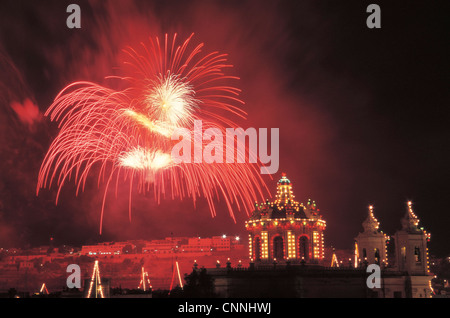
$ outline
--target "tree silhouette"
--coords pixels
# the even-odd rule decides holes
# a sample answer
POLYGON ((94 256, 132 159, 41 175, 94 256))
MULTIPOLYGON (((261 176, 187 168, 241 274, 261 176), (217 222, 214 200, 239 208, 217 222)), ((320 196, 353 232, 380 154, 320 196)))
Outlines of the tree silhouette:
POLYGON ((204 268, 199 269, 194 269, 192 273, 188 275, 185 275, 185 279, 186 283, 184 287, 184 293, 186 297, 197 298, 207 298, 214 297, 214 289, 213 280, 211 276, 207 274, 207 270, 204 268))

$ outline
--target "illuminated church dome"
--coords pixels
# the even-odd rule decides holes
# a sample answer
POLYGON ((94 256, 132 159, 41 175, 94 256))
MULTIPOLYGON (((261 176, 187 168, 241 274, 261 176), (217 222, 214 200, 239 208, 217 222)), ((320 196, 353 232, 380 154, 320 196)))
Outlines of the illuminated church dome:
POLYGON ((326 222, 321 217, 315 201, 308 200, 307 205, 297 202, 293 193, 293 187, 291 182, 287 177, 285 173, 283 173, 277 184, 277 192, 274 201, 255 204, 255 209, 251 217, 246 223, 246 228, 249 232, 249 254, 250 258, 256 261, 285 261, 298 262, 302 261, 309 262, 316 262, 324 259, 324 249, 323 232, 326 226, 326 222))
POLYGON ((267 218, 272 219, 286 218, 291 215, 295 218, 309 219, 314 217, 318 218, 318 210, 315 201, 308 200, 307 204, 305 205, 294 200, 295 197, 293 193, 291 181, 287 178, 285 173, 283 173, 281 178, 277 184, 277 193, 273 202, 266 201, 265 203, 255 204, 255 209, 250 219, 251 220, 256 220, 267 217, 267 218))

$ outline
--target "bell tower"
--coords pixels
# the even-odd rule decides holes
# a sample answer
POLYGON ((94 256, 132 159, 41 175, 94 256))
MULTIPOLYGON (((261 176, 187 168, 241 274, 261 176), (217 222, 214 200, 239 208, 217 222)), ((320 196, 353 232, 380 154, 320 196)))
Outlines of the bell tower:
POLYGON ((358 255, 359 262, 367 262, 368 264, 387 265, 388 261, 387 257, 386 242, 389 238, 386 234, 379 230, 379 222, 375 217, 373 213, 373 207, 371 204, 368 208, 368 215, 362 224, 364 231, 358 235, 355 239, 356 243, 355 250, 356 248, 355 255, 358 255))
POLYGON ((407 271, 409 275, 427 275, 429 271, 428 268, 428 253, 427 242, 431 236, 424 229, 418 227, 419 223, 419 219, 414 213, 411 200, 407 204, 407 211, 401 222, 403 228, 395 233, 396 259, 396 265, 399 271, 407 271))

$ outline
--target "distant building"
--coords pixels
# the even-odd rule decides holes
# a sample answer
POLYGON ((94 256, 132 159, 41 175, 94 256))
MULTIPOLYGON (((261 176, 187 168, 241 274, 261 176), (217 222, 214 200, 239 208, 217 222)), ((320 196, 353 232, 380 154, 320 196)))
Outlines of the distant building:
POLYGON ((129 253, 146 254, 156 254, 162 256, 174 253, 178 253, 195 254, 199 256, 204 255, 209 255, 213 252, 229 251, 233 249, 243 249, 244 246, 238 237, 230 237, 223 235, 221 236, 214 236, 209 238, 191 237, 167 237, 162 240, 118 242, 106 242, 93 245, 86 245, 81 247, 80 255, 95 256, 121 255, 129 253), (126 250, 128 246, 132 251, 126 250))
POLYGON ((185 244, 181 245, 181 247, 180 251, 183 253, 202 253, 206 255, 207 255, 211 254, 212 246, 212 239, 210 238, 202 238, 199 237, 195 238, 189 238, 187 244, 185 244))
POLYGON ((215 251, 230 251, 231 247, 231 238, 225 235, 221 236, 213 236, 211 240, 211 248, 215 251))
POLYGON ((82 248, 80 252, 81 255, 96 256, 103 255, 118 255, 122 254, 124 248, 128 245, 130 245, 130 243, 126 242, 103 242, 105 243, 100 243, 93 245, 88 245, 82 246, 82 248))

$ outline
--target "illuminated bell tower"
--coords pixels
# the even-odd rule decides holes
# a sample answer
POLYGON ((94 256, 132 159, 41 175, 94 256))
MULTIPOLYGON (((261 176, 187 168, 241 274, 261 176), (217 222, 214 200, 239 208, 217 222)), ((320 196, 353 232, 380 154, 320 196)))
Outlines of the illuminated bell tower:
POLYGON ((427 242, 430 238, 430 234, 426 232, 423 228, 419 228, 419 220, 413 210, 411 200, 407 204, 407 210, 405 215, 402 220, 402 229, 395 233, 396 259, 396 265, 399 271, 406 271, 411 275, 426 275, 429 273, 428 254, 427 242))
POLYGON ((258 263, 272 262, 311 263, 317 263, 324 259, 324 237, 323 233, 327 224, 318 213, 319 211, 316 205, 315 201, 308 200, 307 205, 297 202, 293 193, 292 184, 284 172, 277 184, 277 193, 273 202, 256 203, 254 212, 248 221, 247 220, 245 226, 249 234, 249 258, 258 263))
POLYGON ((379 223, 373 213, 373 207, 371 204, 368 208, 368 215, 362 224, 364 231, 358 234, 358 235, 355 239, 356 244, 355 247, 356 251, 355 255, 358 257, 357 264, 367 262, 367 264, 387 265, 388 261, 387 256, 387 251, 386 242, 390 238, 379 229, 379 223))

